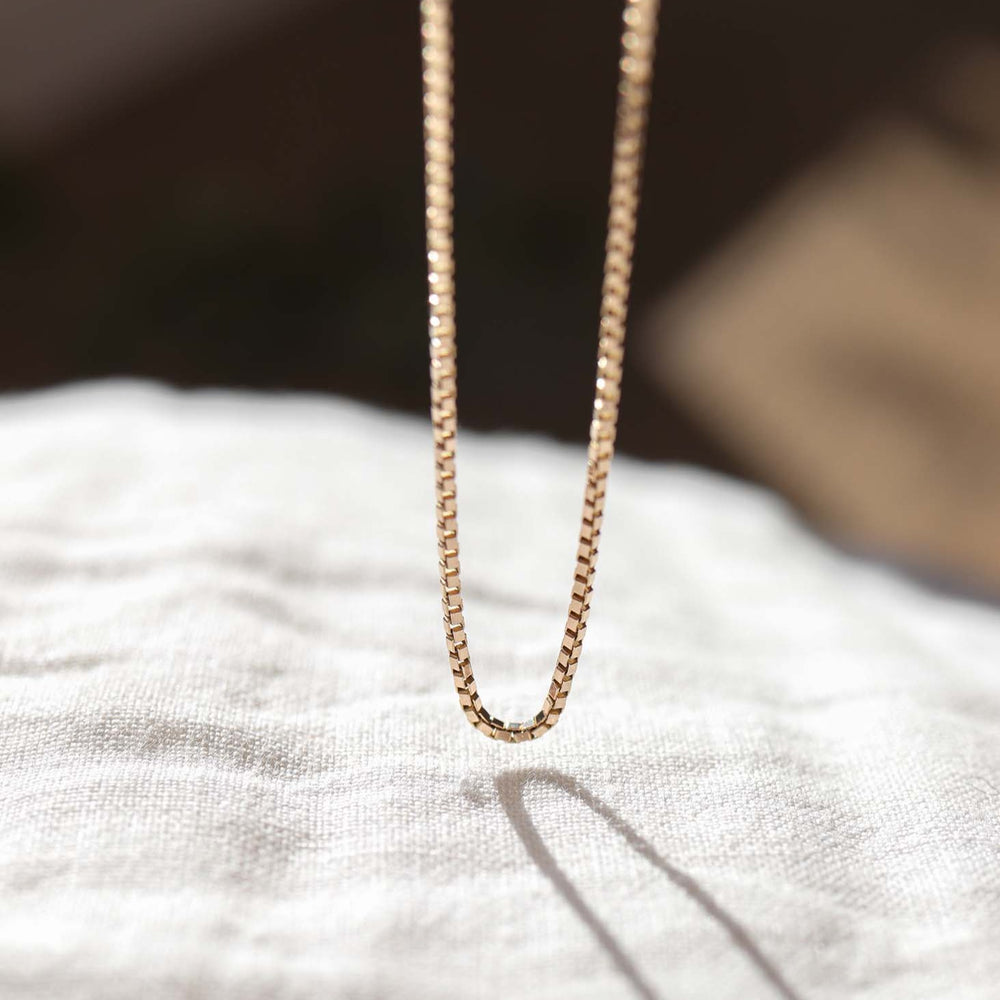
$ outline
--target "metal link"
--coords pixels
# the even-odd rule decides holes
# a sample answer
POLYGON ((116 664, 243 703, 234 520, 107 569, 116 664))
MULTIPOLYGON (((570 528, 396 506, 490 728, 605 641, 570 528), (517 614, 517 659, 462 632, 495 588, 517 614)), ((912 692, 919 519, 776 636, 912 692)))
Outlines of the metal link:
POLYGON ((428 263, 431 413, 434 436, 439 563, 446 642, 459 701, 469 722, 488 737, 512 743, 538 738, 556 724, 569 696, 588 621, 604 509, 606 480, 613 454, 620 397, 625 331, 648 104, 651 88, 659 0, 625 0, 619 80, 595 388, 579 545, 566 625, 551 684, 540 711, 531 719, 517 723, 504 722, 487 712, 479 695, 469 656, 460 578, 455 461, 457 422, 457 387, 453 228, 452 41, 450 0, 422 0, 422 21, 427 257, 428 263))

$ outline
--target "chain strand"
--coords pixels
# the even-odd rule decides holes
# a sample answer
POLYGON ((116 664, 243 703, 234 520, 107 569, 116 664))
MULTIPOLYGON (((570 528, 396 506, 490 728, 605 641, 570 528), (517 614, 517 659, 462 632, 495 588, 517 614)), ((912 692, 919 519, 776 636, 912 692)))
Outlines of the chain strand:
POLYGON ((487 712, 479 695, 470 660, 460 581, 455 454, 457 426, 457 386, 453 225, 453 78, 450 0, 422 0, 422 18, 427 256, 428 262, 431 410, 435 450, 438 550, 446 642, 459 701, 469 722, 489 738, 515 743, 539 737, 556 724, 570 692, 587 626, 604 511, 606 482, 613 454, 620 398, 626 322, 647 114, 651 86, 659 0, 625 0, 605 263, 600 314, 598 358, 580 536, 567 621, 552 680, 540 712, 526 722, 506 723, 487 712))

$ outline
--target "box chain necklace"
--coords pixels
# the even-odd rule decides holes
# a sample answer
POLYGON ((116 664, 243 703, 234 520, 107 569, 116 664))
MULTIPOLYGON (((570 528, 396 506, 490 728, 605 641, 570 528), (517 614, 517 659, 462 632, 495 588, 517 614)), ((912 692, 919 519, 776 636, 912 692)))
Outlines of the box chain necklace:
POLYGON ((551 683, 540 712, 525 722, 509 723, 488 713, 479 695, 470 660, 460 580, 455 461, 457 422, 457 386, 453 230, 453 141, 451 0, 422 0, 422 21, 427 258, 428 264, 431 409, 435 452, 437 531, 446 642, 459 701, 469 722, 487 737, 511 743, 539 738, 557 723, 570 692, 587 626, 604 509, 606 481, 614 449, 620 396, 626 320, 647 115, 651 86, 659 0, 625 0, 605 258, 600 315, 598 357, 580 537, 567 622, 551 683))

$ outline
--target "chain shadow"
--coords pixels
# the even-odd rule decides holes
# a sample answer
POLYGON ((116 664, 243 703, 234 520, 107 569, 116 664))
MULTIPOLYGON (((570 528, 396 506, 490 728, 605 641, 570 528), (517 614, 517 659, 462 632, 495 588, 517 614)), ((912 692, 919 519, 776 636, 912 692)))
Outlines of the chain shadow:
POLYGON ((732 916, 693 878, 670 863, 612 809, 573 778, 553 769, 523 769, 503 772, 496 776, 495 784, 500 802, 511 824, 533 861, 588 929, 619 971, 643 1000, 663 1000, 591 907, 587 904, 546 845, 526 807, 524 793, 527 784, 532 781, 548 784, 572 796, 605 821, 614 833, 620 836, 630 848, 644 858, 696 903, 708 917, 718 923, 728 934, 733 943, 747 958, 780 997, 790 1000, 804 1000, 786 981, 775 965, 765 956, 748 931, 732 916))

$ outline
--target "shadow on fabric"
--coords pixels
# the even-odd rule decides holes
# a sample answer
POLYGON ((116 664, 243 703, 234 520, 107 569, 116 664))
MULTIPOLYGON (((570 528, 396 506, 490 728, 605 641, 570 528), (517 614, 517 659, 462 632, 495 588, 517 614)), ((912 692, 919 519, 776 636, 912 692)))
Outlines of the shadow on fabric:
POLYGON ((515 831, 538 868, 571 907, 637 994, 645 1000, 662 1000, 661 996, 647 980, 613 934, 583 898, 548 848, 528 812, 524 797, 525 788, 531 781, 548 784, 572 796, 601 818, 627 845, 661 872, 699 906, 707 916, 722 926, 733 942, 781 997, 787 1000, 803 1000, 761 950, 745 928, 729 914, 690 876, 671 864, 613 810, 574 779, 554 769, 527 769, 502 772, 495 780, 499 800, 515 831))

